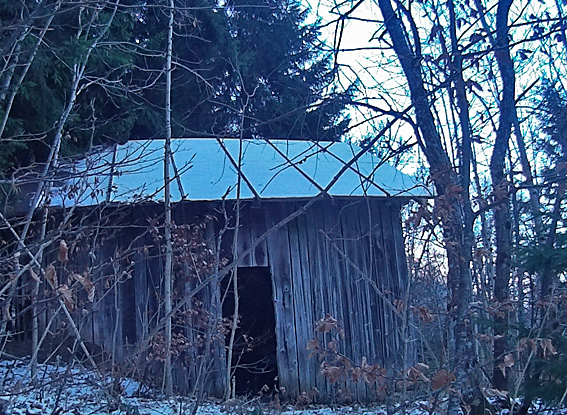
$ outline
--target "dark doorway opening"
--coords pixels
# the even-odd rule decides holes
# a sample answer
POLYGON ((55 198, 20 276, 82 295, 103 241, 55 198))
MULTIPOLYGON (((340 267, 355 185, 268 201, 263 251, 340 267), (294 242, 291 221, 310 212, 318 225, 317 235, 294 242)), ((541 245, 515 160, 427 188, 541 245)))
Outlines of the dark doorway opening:
MULTIPOLYGON (((239 309, 240 320, 235 339, 235 345, 233 355, 233 364, 236 387, 236 394, 257 394, 266 385, 271 393, 277 385, 277 360, 276 355, 277 345, 275 331, 275 317, 271 276, 269 267, 240 267, 237 272, 238 277, 239 309)), ((223 316, 231 319, 234 312, 234 300, 231 277, 224 281, 223 291, 226 295, 223 304, 223 316)), ((229 340, 227 335, 227 346, 229 340)))

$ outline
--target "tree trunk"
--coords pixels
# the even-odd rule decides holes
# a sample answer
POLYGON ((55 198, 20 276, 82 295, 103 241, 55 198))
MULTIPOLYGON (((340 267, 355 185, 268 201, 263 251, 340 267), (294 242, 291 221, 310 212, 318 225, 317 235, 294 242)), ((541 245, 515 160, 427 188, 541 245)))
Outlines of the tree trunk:
MULTIPOLYGON (((458 415, 461 404, 470 404, 476 394, 473 341, 472 328, 469 318, 469 304, 471 300, 472 284, 470 265, 472 252, 471 223, 467 223, 466 207, 463 203, 463 189, 447 153, 443 147, 440 135, 437 130, 422 76, 420 50, 417 44, 415 52, 411 50, 409 41, 400 19, 393 10, 390 0, 379 0, 378 3, 382 13, 386 29, 392 41, 393 48, 402 66, 410 91, 410 95, 423 141, 422 148, 427 158, 434 183, 439 196, 437 201, 442 217, 442 223, 448 261, 448 283, 450 294, 449 312, 454 328, 454 353, 452 362, 456 381, 450 397, 449 415, 458 415)), ((419 42, 418 37, 413 37, 414 42, 419 42)))
POLYGON ((507 390, 507 384, 506 373, 502 370, 503 358, 507 351, 509 284, 511 263, 512 221, 509 197, 509 185, 506 179, 505 170, 505 163, 511 131, 516 112, 515 105, 515 74, 513 62, 511 58, 508 37, 508 15, 512 0, 500 0, 496 15, 496 27, 495 54, 502 80, 502 99, 500 103, 500 121, 495 140, 490 166, 494 201, 497 205, 493 211, 496 243, 496 251, 494 291, 494 298, 496 302, 495 327, 494 334, 505 336, 494 341, 494 361, 493 384, 498 389, 507 390))
POLYGON ((173 258, 172 235, 171 199, 170 188, 171 141, 172 136, 171 115, 171 95, 172 81, 171 77, 172 63, 173 30, 174 18, 174 0, 169 0, 169 12, 168 35, 166 58, 166 83, 165 122, 166 134, 164 154, 164 194, 165 212, 165 249, 164 290, 164 307, 166 316, 165 329, 165 342, 166 352, 164 366, 164 390, 167 397, 172 396, 173 392, 172 359, 171 347, 172 343, 172 317, 170 314, 172 310, 173 258))

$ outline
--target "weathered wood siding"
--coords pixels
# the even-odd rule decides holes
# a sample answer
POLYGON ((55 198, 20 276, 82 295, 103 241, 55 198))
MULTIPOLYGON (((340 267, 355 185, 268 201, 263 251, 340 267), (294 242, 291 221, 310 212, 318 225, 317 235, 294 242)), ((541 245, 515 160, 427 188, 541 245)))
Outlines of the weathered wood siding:
MULTIPOLYGON (((320 361, 306 350, 307 342, 314 338, 315 322, 329 314, 338 320, 344 331, 344 337, 340 338, 339 351, 359 365, 364 356, 369 364, 377 363, 391 371, 402 368, 403 349, 400 321, 395 312, 395 301, 403 298, 407 281, 407 273, 400 217, 401 202, 397 199, 336 198, 316 202, 306 212, 278 230, 272 231, 261 244, 255 241, 282 220, 305 205, 304 201, 263 201, 259 204, 242 201, 238 245, 240 254, 255 244, 250 254, 239 258, 239 265, 245 267, 269 267, 271 271, 276 327, 279 383, 291 398, 318 389, 321 401, 336 396, 338 388, 351 393, 353 399, 372 399, 375 395, 375 389, 363 383, 332 385, 320 372, 320 361)), ((93 279, 97 286, 97 299, 82 319, 81 328, 84 338, 112 353, 119 360, 127 358, 164 312, 159 306, 163 288, 163 258, 159 247, 148 231, 151 219, 160 217, 164 209, 158 204, 121 206, 112 214, 121 219, 104 240, 92 246, 89 259, 83 256, 76 268, 79 273, 89 262, 96 274, 93 279)), ((176 369, 177 385, 190 391, 200 375, 206 374, 209 393, 219 396, 224 392, 226 363, 222 341, 217 339, 199 350, 186 350, 185 365, 176 369)), ((207 227, 207 244, 215 250, 217 234, 224 226, 223 215, 218 214, 220 202, 183 202, 174 207, 173 218, 177 224, 198 222, 206 215, 216 215, 218 219, 207 227)), ((214 320, 222 318, 221 283, 214 283, 197 295, 214 320)), ((229 229, 223 237, 223 255, 229 255, 233 235, 229 229)), ((226 202, 225 208, 234 225, 234 202, 226 202)), ((191 341, 196 340, 197 332, 188 327, 185 335, 191 341)), ((187 291, 195 287, 195 281, 187 284, 187 291)), ((331 334, 318 335, 328 342, 331 334)), ((414 363, 411 348, 408 364, 414 363)), ((99 219, 94 216, 89 223, 96 224, 99 219)))
MULTIPOLYGON (((272 273, 276 311, 280 381, 293 396, 316 388, 324 396, 332 396, 337 390, 319 372, 319 360, 308 357, 307 342, 314 337, 315 323, 328 313, 339 321, 345 334, 339 346, 339 351, 359 365, 365 356, 369 364, 377 363, 389 369, 402 369, 401 324, 394 310, 394 300, 401 300, 407 281, 407 272, 400 220, 400 202, 381 200, 355 200, 354 199, 317 202, 308 212, 269 236, 267 240, 268 259, 272 273)), ((302 206, 301 202, 273 202, 259 210, 266 219, 268 229, 285 217, 302 206)), ((354 399, 372 398, 376 392, 362 383, 342 385, 343 390, 355 393, 354 399)), ((330 335, 325 335, 325 343, 331 340, 330 335)), ((408 364, 414 362, 410 353, 408 364)))

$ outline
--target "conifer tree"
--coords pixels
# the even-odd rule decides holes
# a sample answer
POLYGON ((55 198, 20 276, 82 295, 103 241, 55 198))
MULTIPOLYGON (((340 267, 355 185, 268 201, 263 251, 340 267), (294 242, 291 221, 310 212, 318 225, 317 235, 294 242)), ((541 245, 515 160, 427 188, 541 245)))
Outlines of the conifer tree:
MULTIPOLYGON (((61 0, 57 2, 35 1, 0 4, 0 43, 5 64, 0 69, 0 116, 7 118, 2 132, 0 168, 3 172, 45 160, 51 147, 58 122, 72 87, 74 66, 102 27, 105 18, 117 7, 117 12, 103 39, 89 58, 76 100, 64 128, 65 137, 61 145, 61 155, 81 154, 100 144, 122 142, 135 138, 164 138, 163 122, 165 85, 164 56, 167 38, 167 9, 161 0, 146 1, 126 0, 119 2, 81 2, 61 0), (38 42, 42 29, 44 37, 38 42)), ((211 0, 185 1, 175 2, 176 12, 172 77, 172 132, 174 137, 239 136, 241 99, 249 99, 249 112, 242 132, 245 137, 285 138, 336 140, 345 132, 349 121, 343 112, 351 91, 335 91, 330 85, 334 78, 330 57, 322 52, 316 25, 306 23, 306 11, 297 0, 256 0, 252 2, 235 1, 223 3, 211 0)))

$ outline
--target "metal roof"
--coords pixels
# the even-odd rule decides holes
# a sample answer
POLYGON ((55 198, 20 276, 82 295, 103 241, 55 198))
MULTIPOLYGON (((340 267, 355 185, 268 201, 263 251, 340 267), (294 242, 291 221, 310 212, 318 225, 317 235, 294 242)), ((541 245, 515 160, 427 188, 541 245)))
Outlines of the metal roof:
MULTIPOLYGON (((243 140, 233 139, 176 139, 172 139, 173 164, 171 170, 171 187, 172 201, 237 199, 238 166, 241 165, 240 198, 245 199, 257 198, 271 199, 310 198, 323 192, 331 196, 413 197, 418 196, 431 196, 430 190, 369 152, 364 152, 357 146, 344 142, 327 142, 321 143, 292 140, 243 140)), ((104 202, 135 202, 164 199, 163 169, 164 139, 156 140, 133 141, 111 148, 95 152, 79 162, 65 167, 71 178, 64 186, 53 188, 52 205, 92 205, 104 202)))

